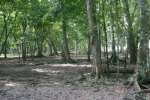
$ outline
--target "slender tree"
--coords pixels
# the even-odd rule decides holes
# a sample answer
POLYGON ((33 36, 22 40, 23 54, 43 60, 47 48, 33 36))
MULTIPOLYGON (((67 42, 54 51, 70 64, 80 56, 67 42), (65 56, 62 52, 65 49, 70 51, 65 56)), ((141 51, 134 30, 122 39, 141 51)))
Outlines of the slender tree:
POLYGON ((92 47, 93 61, 94 66, 96 69, 95 68, 96 72, 96 77, 97 79, 101 77, 103 70, 101 67, 100 51, 100 48, 98 34, 97 26, 96 17, 96 1, 94 0, 86 0, 87 9, 87 13, 89 25, 89 31, 91 35, 92 39, 92 47))
POLYGON ((105 37, 105 43, 106 53, 105 51, 106 55, 106 60, 108 71, 109 69, 109 63, 108 59, 109 61, 108 48, 108 40, 107 35, 108 37, 107 33, 107 29, 105 28, 107 28, 106 24, 106 20, 105 15, 106 17, 106 11, 105 13, 106 9, 106 6, 105 8, 106 4, 106 0, 102 0, 102 11, 103 25, 103 30, 105 37))
POLYGON ((127 26, 128 38, 127 39, 128 43, 127 41, 128 45, 128 49, 130 57, 130 63, 132 64, 136 64, 137 58, 137 49, 135 37, 133 33, 133 24, 132 26, 133 23, 130 12, 129 7, 129 5, 128 0, 123 0, 124 7, 124 11, 126 16, 125 17, 127 22, 127 26))
POLYGON ((110 11, 110 16, 111 24, 112 38, 112 54, 111 59, 113 64, 116 64, 117 62, 117 57, 116 50, 116 46, 115 33, 115 25, 116 27, 115 22, 115 14, 113 10, 113 6, 114 2, 112 1, 110 1, 110 6, 111 4, 110 11))
POLYGON ((146 66, 147 63, 148 65, 149 50, 149 38, 150 30, 149 25, 150 25, 148 20, 150 19, 150 14, 148 6, 148 1, 146 0, 139 0, 139 5, 141 12, 141 18, 140 16, 141 20, 141 34, 140 38, 139 53, 139 62, 141 65, 146 66))

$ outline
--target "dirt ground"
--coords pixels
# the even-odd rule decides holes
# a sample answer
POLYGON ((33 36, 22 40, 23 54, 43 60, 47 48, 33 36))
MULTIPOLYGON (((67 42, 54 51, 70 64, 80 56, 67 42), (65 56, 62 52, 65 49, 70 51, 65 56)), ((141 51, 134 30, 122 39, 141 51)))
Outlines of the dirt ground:
MULTIPOLYGON (((128 78, 124 75, 120 75, 116 77, 116 75, 109 75, 112 77, 103 78, 99 81, 95 81, 95 79, 91 77, 89 73, 91 72, 92 68, 92 66, 87 62, 86 61, 84 57, 78 57, 78 59, 76 59, 76 63, 70 64, 66 64, 62 63, 61 58, 57 57, 46 57, 42 58, 35 58, 32 60, 30 59, 24 64, 21 62, 16 58, 4 60, 1 59, 0 62, 0 100, 123 100, 123 99, 129 90, 128 91, 124 85, 123 86, 123 81, 128 78)), ((129 91, 132 91, 132 87, 131 90, 129 91)))

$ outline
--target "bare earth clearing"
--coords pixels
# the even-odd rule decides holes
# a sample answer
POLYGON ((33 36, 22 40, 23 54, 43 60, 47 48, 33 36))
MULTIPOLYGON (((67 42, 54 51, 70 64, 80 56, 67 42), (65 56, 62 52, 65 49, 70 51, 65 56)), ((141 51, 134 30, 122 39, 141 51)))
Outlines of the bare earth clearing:
POLYGON ((104 78, 104 79, 97 82, 95 82, 93 78, 92 78, 87 74, 91 72, 91 65, 84 60, 86 59, 81 58, 77 60, 77 63, 73 64, 63 64, 60 59, 59 57, 52 57, 46 58, 36 58, 32 61, 33 60, 29 60, 24 64, 20 64, 18 63, 18 59, 13 59, 1 60, 0 69, 0 100, 122 100, 123 98, 127 93, 127 91, 132 91, 132 87, 131 90, 127 90, 123 84, 122 81, 128 78, 123 75, 119 75, 119 78, 116 78, 116 76, 110 75, 113 77, 109 78, 104 78))

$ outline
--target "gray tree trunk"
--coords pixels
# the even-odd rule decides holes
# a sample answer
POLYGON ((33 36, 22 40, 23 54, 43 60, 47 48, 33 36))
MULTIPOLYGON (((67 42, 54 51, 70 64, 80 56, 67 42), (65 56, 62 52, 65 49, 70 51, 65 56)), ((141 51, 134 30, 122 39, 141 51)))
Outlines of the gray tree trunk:
POLYGON ((142 65, 146 65, 148 63, 149 51, 149 36, 150 32, 148 31, 150 31, 149 24, 150 26, 149 22, 150 12, 149 14, 148 4, 147 0, 139 0, 139 5, 141 12, 141 34, 140 38, 139 53, 139 63, 142 65))
POLYGON ((87 9, 87 13, 89 25, 89 31, 91 35, 92 39, 91 43, 92 42, 91 46, 92 45, 93 62, 95 69, 96 73, 96 77, 97 79, 101 77, 103 70, 101 66, 100 51, 99 39, 98 35, 99 37, 98 33, 96 19, 96 13, 95 15, 96 11, 96 7, 95 9, 96 5, 94 4, 96 4, 95 0, 86 0, 87 9))
POLYGON ((130 58, 130 63, 132 64, 136 64, 137 60, 137 49, 135 37, 133 33, 133 29, 131 17, 129 9, 129 5, 128 0, 123 0, 124 8, 124 9, 126 16, 125 15, 126 19, 126 20, 128 24, 127 28, 128 28, 127 32, 128 30, 128 40, 127 38, 128 43, 128 47, 130 58))
POLYGON ((106 1, 104 0, 102 0, 102 4, 103 2, 102 7, 103 11, 102 9, 103 13, 102 11, 103 23, 103 30, 105 37, 105 44, 106 42, 105 46, 106 52, 105 51, 106 56, 107 70, 109 70, 109 63, 108 59, 109 61, 108 48, 108 44, 107 31, 106 26, 105 13, 105 9, 106 1))
POLYGON ((25 34, 27 26, 27 22, 26 19, 23 19, 22 26, 23 30, 22 28, 23 32, 23 38, 21 46, 22 46, 22 57, 23 61, 26 61, 26 39, 25 34))
POLYGON ((68 40, 66 30, 67 25, 66 27, 66 21, 65 16, 63 13, 62 21, 62 25, 63 39, 63 51, 64 55, 63 53, 63 58, 65 62, 70 62, 71 58, 70 56, 68 44, 68 40))
POLYGON ((89 63, 91 60, 91 56, 90 58, 91 54, 91 42, 90 33, 88 36, 88 47, 87 56, 89 63))

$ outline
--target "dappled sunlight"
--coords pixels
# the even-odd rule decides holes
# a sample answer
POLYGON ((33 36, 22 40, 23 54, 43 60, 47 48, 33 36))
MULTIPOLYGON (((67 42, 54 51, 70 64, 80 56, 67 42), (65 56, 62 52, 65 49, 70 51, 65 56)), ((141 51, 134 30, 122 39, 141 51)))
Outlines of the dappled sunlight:
POLYGON ((92 67, 92 65, 90 64, 48 64, 49 66, 54 67, 92 67))
POLYGON ((5 84, 5 86, 12 87, 19 86, 20 84, 12 82, 9 82, 5 84))
POLYGON ((83 75, 87 76, 92 74, 91 73, 86 73, 83 75))
POLYGON ((48 71, 44 69, 36 68, 37 69, 32 69, 32 71, 35 71, 41 73, 48 72, 48 71))
POLYGON ((55 74, 60 72, 62 71, 56 71, 52 70, 54 71, 51 71, 49 72, 55 74))
POLYGON ((47 73, 56 74, 64 71, 55 70, 51 70, 45 69, 36 68, 31 70, 34 71, 41 73, 45 73, 43 72, 47 73))
POLYGON ((60 83, 59 82, 55 82, 52 84, 56 85, 60 85, 60 83))

